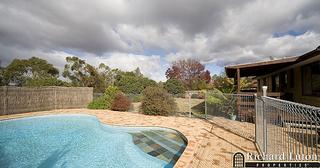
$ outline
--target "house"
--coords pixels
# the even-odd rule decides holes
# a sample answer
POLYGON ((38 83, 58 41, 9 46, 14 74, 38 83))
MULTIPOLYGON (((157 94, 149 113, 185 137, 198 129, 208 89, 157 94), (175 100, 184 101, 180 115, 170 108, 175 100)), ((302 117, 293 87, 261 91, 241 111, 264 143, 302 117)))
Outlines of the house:
POLYGON ((225 69, 227 76, 234 79, 235 83, 237 86, 237 92, 241 94, 240 83, 240 77, 255 77, 258 83, 257 92, 258 96, 262 91, 262 86, 268 86, 268 96, 274 97, 295 102, 317 106, 320 106, 320 46, 315 49, 311 51, 300 56, 293 57, 289 57, 282 59, 251 63, 226 66, 225 69))

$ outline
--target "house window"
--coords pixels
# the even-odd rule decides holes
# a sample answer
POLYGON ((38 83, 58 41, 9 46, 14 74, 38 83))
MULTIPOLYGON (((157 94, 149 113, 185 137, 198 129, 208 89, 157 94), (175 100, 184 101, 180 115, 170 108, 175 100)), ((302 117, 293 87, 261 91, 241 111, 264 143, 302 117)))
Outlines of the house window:
POLYGON ((279 75, 274 75, 276 76, 272 76, 272 91, 275 92, 279 92, 280 90, 280 79, 279 75))
POLYGON ((267 84, 267 79, 265 78, 263 78, 263 86, 266 86, 267 84))
POLYGON ((289 88, 287 87, 288 85, 288 76, 287 72, 283 72, 282 74, 281 72, 281 78, 280 82, 281 84, 281 88, 289 88))
POLYGON ((303 90, 302 88, 303 94, 303 95, 310 96, 319 96, 320 98, 320 61, 314 63, 312 63, 302 67, 302 82, 303 90))
POLYGON ((295 78, 294 70, 292 68, 289 72, 289 77, 290 81, 289 79, 290 83, 289 84, 290 88, 294 88, 294 84, 295 78))
POLYGON ((262 89, 262 86, 267 86, 267 79, 266 78, 262 78, 258 81, 260 81, 259 84, 259 91, 263 90, 262 89))

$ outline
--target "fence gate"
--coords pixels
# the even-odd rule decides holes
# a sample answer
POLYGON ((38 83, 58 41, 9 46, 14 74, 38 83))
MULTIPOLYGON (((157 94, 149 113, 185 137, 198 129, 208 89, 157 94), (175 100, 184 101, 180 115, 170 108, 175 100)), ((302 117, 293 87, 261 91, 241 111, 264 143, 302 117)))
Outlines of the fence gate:
POLYGON ((320 150, 319 145, 320 137, 319 139, 320 127, 320 108, 273 98, 264 96, 255 98, 256 118, 256 142, 262 153, 267 154, 278 155, 276 156, 284 155, 285 159, 290 160, 319 160, 320 150))

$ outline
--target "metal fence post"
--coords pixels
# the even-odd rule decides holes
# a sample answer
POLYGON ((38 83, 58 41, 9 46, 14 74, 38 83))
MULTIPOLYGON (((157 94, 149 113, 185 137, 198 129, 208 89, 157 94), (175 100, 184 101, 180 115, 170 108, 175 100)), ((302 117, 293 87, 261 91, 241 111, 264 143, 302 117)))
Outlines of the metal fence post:
POLYGON ((255 104, 255 143, 257 143, 257 124, 258 110, 257 99, 257 95, 255 92, 254 96, 255 104))
POLYGON ((262 111, 263 115, 262 113, 263 119, 263 133, 264 131, 263 136, 263 149, 264 147, 263 152, 266 153, 267 153, 267 138, 268 140, 267 133, 267 123, 266 108, 265 101, 262 99, 263 106, 261 107, 263 108, 262 111))
POLYGON ((193 116, 192 115, 191 108, 191 93, 189 93, 189 117, 193 116))
POLYGON ((7 114, 7 106, 8 104, 7 99, 8 101, 7 94, 8 90, 7 86, 4 86, 3 89, 4 94, 4 98, 3 101, 4 99, 3 104, 3 115, 7 114))
POLYGON ((54 102, 55 102, 54 108, 56 111, 57 107, 57 96, 56 91, 57 87, 54 87, 54 100, 55 98, 54 102))
MULTIPOLYGON (((266 108, 264 99, 262 99, 263 104, 262 109, 263 107, 262 111, 263 115, 263 129, 264 133, 262 134, 264 134, 263 139, 264 148, 264 152, 267 153, 267 128, 266 108)), ((265 86, 262 86, 263 93, 263 97, 267 96, 267 88, 269 87, 265 86)))
POLYGON ((207 92, 209 91, 206 91, 205 94, 205 119, 207 119, 207 92))

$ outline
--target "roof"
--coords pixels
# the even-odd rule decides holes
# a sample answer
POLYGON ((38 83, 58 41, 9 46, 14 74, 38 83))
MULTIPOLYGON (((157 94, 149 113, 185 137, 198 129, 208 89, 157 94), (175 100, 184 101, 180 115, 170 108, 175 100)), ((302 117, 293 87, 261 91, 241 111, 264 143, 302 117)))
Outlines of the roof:
POLYGON ((250 63, 234 65, 226 66, 225 69, 226 73, 228 77, 236 77, 237 70, 239 67, 240 71, 240 77, 257 76, 259 76, 266 75, 284 68, 288 66, 293 65, 300 62, 308 59, 320 54, 320 46, 316 48, 316 49, 309 52, 300 56, 290 57, 285 58, 276 60, 265 61, 261 62, 250 63))

